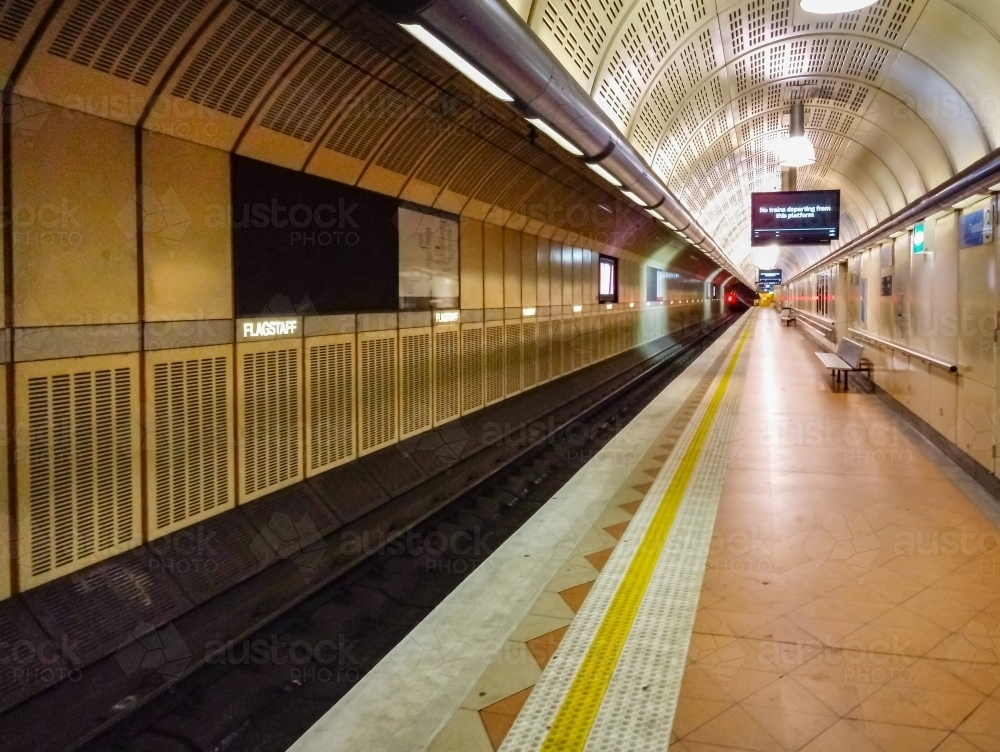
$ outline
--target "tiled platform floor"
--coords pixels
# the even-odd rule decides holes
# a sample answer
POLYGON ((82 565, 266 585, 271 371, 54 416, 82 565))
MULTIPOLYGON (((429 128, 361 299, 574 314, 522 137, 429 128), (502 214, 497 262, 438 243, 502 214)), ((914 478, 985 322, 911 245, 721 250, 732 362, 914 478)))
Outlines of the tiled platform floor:
POLYGON ((995 752, 1000 749, 1000 534, 987 516, 995 502, 922 439, 910 438, 873 395, 832 392, 807 339, 761 310, 738 419, 738 432, 723 492, 669 752, 724 752, 737 749, 767 752, 995 752))

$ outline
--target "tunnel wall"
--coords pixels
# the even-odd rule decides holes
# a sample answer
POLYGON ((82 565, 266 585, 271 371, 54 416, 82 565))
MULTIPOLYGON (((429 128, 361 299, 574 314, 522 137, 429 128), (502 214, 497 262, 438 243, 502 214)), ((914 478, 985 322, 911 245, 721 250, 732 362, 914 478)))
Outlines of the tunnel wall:
POLYGON ((995 217, 995 195, 959 209, 943 213, 926 222, 926 253, 912 253, 912 230, 781 288, 779 296, 783 303, 814 316, 834 329, 833 342, 847 336, 865 344, 864 354, 874 365, 873 379, 885 392, 994 476, 1000 477, 996 456, 998 406, 996 340, 1000 301, 997 289, 997 239, 961 238, 963 222, 984 211, 995 217), (956 374, 920 358, 863 338, 867 334, 958 367, 956 374), (829 279, 831 301, 824 316, 816 289, 823 275, 829 279))
POLYGON ((294 333, 244 342, 242 320, 235 319, 229 153, 150 132, 52 105, 21 100, 30 116, 8 131, 10 218, 5 237, 10 247, 4 332, 12 341, 10 364, 0 372, 13 477, 0 527, 0 597, 27 590, 372 452, 721 312, 724 274, 706 275, 684 255, 657 261, 548 228, 542 235, 464 215, 460 221, 460 309, 439 323, 430 311, 298 316, 294 333), (619 302, 597 304, 598 252, 618 256, 619 302), (650 267, 667 269, 667 301, 646 302, 645 274, 650 267))

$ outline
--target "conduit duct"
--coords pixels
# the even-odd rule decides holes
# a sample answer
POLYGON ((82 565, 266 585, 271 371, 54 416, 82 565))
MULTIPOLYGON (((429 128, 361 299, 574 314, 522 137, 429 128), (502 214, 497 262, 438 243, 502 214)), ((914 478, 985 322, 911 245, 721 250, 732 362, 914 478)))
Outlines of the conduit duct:
POLYGON ((397 22, 421 25, 487 74, 514 97, 516 105, 526 117, 540 117, 584 152, 584 161, 601 165, 621 181, 624 189, 632 192, 710 257, 752 288, 744 276, 645 162, 591 97, 564 68, 504 0, 370 0, 376 7, 397 22))

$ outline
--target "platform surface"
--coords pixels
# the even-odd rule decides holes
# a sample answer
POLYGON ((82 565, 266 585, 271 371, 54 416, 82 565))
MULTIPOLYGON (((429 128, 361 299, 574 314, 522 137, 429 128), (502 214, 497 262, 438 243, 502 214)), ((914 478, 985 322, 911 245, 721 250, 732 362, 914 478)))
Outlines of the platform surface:
POLYGON ((1000 543, 996 501, 871 395, 832 391, 809 342, 769 310, 753 310, 692 364, 293 747, 296 752, 371 749, 453 752, 534 752, 538 750, 669 750, 673 752, 894 750, 993 751, 1000 736, 1000 543))

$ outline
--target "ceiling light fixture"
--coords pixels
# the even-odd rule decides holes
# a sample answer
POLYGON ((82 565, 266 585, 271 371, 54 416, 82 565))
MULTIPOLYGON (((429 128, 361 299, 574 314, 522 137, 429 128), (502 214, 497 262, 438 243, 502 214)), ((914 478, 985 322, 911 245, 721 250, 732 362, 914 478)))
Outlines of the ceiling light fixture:
POLYGON ((571 142, 542 120, 538 118, 526 118, 526 120, 548 136, 566 151, 576 156, 580 157, 584 156, 583 152, 571 142))
POLYGON ((800 4, 803 10, 811 13, 823 15, 828 14, 837 14, 855 11, 873 5, 877 0, 801 0, 800 4))
POLYGON ((432 51, 451 65, 481 88, 502 101, 513 102, 514 98, 486 75, 426 29, 418 24, 400 24, 400 26, 432 51))
POLYGON ((779 144, 779 163, 781 167, 792 167, 796 168, 808 166, 815 162, 815 151, 812 143, 805 134, 804 127, 804 104, 800 101, 792 103, 789 131, 789 137, 779 144))
POLYGON ((595 163, 586 163, 587 167, 610 183, 616 187, 622 187, 622 183, 609 172, 599 164, 595 163))
POLYGON ((623 190, 622 193, 633 202, 639 206, 643 208, 648 208, 645 202, 636 194, 632 192, 627 190, 623 190))

